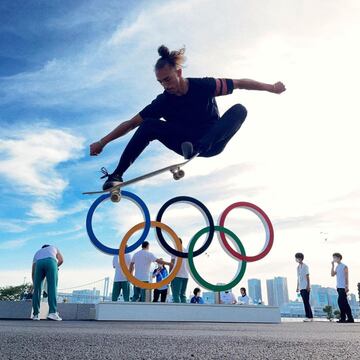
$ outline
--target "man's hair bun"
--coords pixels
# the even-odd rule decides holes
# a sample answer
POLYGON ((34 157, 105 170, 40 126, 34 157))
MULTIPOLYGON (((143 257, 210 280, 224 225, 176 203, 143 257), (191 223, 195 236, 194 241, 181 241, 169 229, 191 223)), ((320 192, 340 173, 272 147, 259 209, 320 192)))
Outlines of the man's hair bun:
POLYGON ((186 59, 184 54, 185 52, 185 47, 180 48, 179 50, 170 51, 169 48, 164 45, 161 45, 158 49, 158 53, 160 57, 157 61, 155 65, 155 70, 158 70, 162 68, 166 65, 170 65, 169 66, 178 68, 182 67, 185 62, 186 59))
POLYGON ((160 45, 158 49, 158 53, 161 58, 168 58, 170 57, 170 53, 169 48, 164 45, 160 45))

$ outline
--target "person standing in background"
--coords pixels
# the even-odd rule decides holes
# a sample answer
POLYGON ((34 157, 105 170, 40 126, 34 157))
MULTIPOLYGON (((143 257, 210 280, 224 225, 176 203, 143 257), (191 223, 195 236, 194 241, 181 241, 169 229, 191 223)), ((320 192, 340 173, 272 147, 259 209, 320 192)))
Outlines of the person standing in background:
MULTIPOLYGON (((164 285, 164 286, 158 289, 154 289, 154 293, 153 302, 158 302, 160 296, 161 302, 166 302, 167 295, 168 291, 168 285, 164 285)), ((153 271, 153 277, 156 277, 156 282, 159 282, 163 280, 168 276, 168 272, 164 265, 159 264, 157 268, 153 271)), ((161 257, 160 260, 164 260, 161 257)))
POLYGON ((227 291, 222 291, 220 294, 220 304, 236 304, 237 302, 237 301, 234 294, 233 294, 231 290, 225 290, 227 291))
POLYGON ((304 257, 303 253, 295 253, 295 259, 298 264, 297 271, 297 294, 299 291, 303 301, 306 318, 304 321, 313 321, 313 315, 310 303, 310 292, 311 288, 310 283, 309 267, 303 263, 304 257))
POLYGON ((338 303, 340 311, 340 319, 337 323, 355 323, 353 318, 351 309, 347 299, 347 294, 349 291, 349 281, 348 268, 342 261, 342 255, 339 253, 334 253, 333 258, 331 270, 331 276, 336 276, 337 284, 338 299, 338 303), (335 262, 337 266, 335 270, 335 262))
MULTIPOLYGON (((186 303, 186 291, 189 277, 189 273, 187 267, 187 261, 183 260, 179 271, 174 279, 171 283, 171 288, 173 300, 174 303, 186 303)), ((174 266, 176 258, 172 257, 171 261, 170 270, 171 271, 174 266)), ((183 247, 183 252, 187 252, 187 248, 183 247)), ((182 243, 182 239, 179 239, 181 243, 182 243)))
MULTIPOLYGON (((149 251, 149 242, 145 240, 142 244, 142 249, 133 255, 130 265, 129 271, 132 274, 135 268, 135 277, 139 280, 148 283, 150 279, 150 270, 151 264, 155 262, 159 264, 168 265, 172 264, 156 257, 154 254, 149 251)), ((139 300, 142 302, 145 302, 145 289, 134 286, 134 294, 132 298, 132 302, 135 302, 139 300)))
POLYGON ((194 296, 191 298, 190 303, 195 304, 204 304, 204 301, 202 297, 201 296, 201 289, 197 287, 198 288, 195 288, 193 292, 194 296))
POLYGON ((250 298, 247 294, 246 292, 246 288, 242 287, 240 289, 241 296, 238 297, 239 304, 242 305, 249 305, 250 303, 250 298))
POLYGON ((57 311, 57 295, 58 273, 58 269, 63 263, 63 257, 60 252, 55 246, 49 245, 43 245, 41 249, 36 252, 33 259, 32 269, 33 293, 32 301, 33 309, 33 320, 40 320, 40 305, 41 293, 44 280, 46 278, 47 282, 47 286, 49 310, 48 319, 58 321, 62 320, 57 311))
MULTIPOLYGON (((112 301, 118 301, 121 291, 123 296, 124 302, 129 302, 130 288, 130 284, 129 282, 122 271, 122 270, 119 263, 119 258, 116 254, 113 258, 113 267, 115 270, 114 280, 112 294, 112 301)), ((127 267, 129 268, 131 261, 131 256, 129 253, 125 253, 125 262, 127 267)))

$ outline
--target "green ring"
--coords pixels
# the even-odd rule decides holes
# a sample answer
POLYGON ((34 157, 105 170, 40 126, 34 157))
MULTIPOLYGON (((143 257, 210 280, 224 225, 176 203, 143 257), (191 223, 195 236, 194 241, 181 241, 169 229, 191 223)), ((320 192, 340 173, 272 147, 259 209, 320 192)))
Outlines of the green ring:
MULTIPOLYGON (((230 283, 222 285, 214 285, 208 282, 202 278, 196 269, 193 259, 193 251, 196 243, 199 238, 210 230, 210 227, 205 227, 196 233, 194 237, 191 239, 188 250, 188 262, 191 273, 195 281, 201 286, 207 289, 215 292, 219 292, 229 290, 233 288, 240 282, 244 275, 246 270, 246 261, 242 261, 240 270, 234 279, 230 283)), ((221 226, 214 226, 215 230, 223 232, 230 236, 234 240, 240 251, 243 256, 246 256, 245 248, 244 247, 240 240, 233 232, 226 228, 221 226)))

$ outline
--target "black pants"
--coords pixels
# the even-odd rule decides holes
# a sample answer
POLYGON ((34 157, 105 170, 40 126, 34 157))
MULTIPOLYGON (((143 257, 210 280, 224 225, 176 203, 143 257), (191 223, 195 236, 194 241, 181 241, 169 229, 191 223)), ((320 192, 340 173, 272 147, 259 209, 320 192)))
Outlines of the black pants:
POLYGON ((160 289, 155 289, 154 292, 153 302, 158 302, 159 298, 160 296, 161 298, 161 302, 166 302, 167 295, 168 289, 158 290, 160 289))
POLYGON ((339 288, 337 289, 338 295, 338 303, 340 311, 340 319, 341 321, 345 321, 346 319, 346 315, 348 320, 353 320, 353 318, 350 306, 347 299, 347 295, 345 289, 343 288, 339 288))
POLYGON ((300 289, 301 298, 302 296, 305 312, 306 317, 310 319, 313 318, 312 308, 311 310, 311 308, 309 298, 310 300, 310 291, 305 290, 307 289, 302 289, 301 291, 300 289))
POLYGON ((207 129, 202 131, 194 131, 190 128, 180 127, 176 124, 158 119, 149 118, 144 120, 135 133, 124 150, 118 165, 114 173, 122 176, 123 174, 149 144, 152 140, 157 140, 170 149, 181 155, 182 155, 181 144, 186 141, 192 142, 196 152, 200 152, 200 156, 205 157, 212 157, 222 152, 229 141, 241 127, 247 115, 247 111, 245 107, 240 104, 236 104, 226 111, 222 117, 207 129))

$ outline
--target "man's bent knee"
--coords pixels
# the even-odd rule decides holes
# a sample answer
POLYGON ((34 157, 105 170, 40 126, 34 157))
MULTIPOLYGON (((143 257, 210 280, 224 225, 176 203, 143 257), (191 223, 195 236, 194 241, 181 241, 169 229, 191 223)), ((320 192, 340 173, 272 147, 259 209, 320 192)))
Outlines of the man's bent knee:
POLYGON ((229 110, 235 113, 237 117, 241 118, 242 120, 246 120, 245 119, 247 115, 247 109, 241 104, 234 104, 229 110))

